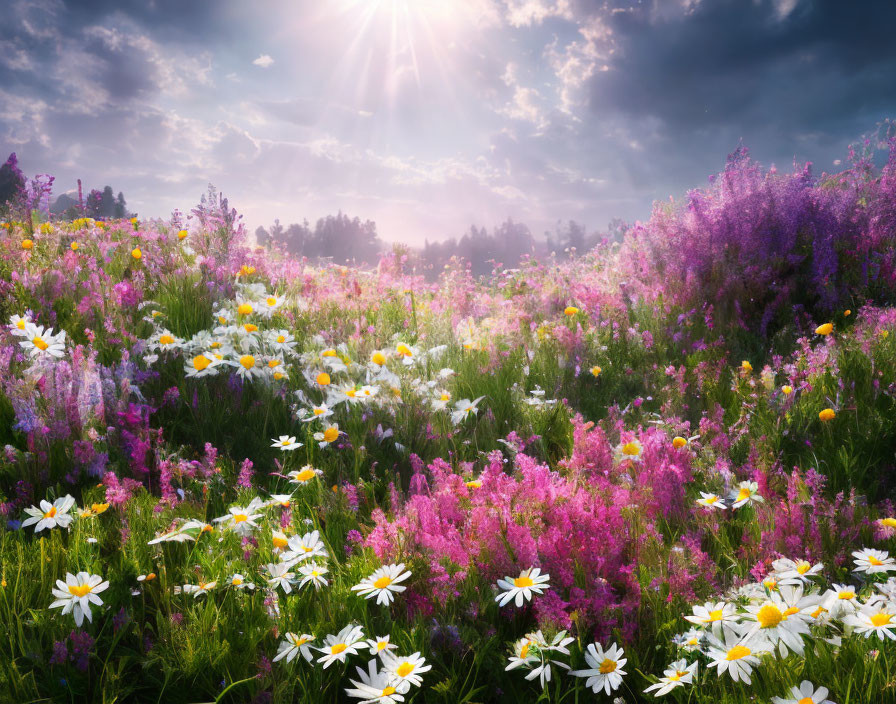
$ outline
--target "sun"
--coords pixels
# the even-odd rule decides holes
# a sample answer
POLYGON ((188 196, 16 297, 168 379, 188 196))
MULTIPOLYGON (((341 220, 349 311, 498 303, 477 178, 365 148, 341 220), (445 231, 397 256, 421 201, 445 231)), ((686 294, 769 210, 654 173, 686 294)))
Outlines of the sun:
POLYGON ((333 82, 354 86, 359 93, 364 92, 368 102, 373 94, 383 101, 393 100, 398 93, 411 87, 427 85, 449 85, 457 76, 457 49, 467 43, 484 28, 493 27, 498 20, 491 0, 337 0, 320 4, 318 15, 325 25, 338 26, 340 36, 338 61, 333 67, 333 82))

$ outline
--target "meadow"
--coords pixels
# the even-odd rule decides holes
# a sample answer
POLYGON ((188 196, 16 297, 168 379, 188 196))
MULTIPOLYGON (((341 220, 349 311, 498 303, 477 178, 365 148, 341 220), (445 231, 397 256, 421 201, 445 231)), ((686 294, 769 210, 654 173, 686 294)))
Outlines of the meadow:
POLYGON ((398 246, 373 267, 314 264, 247 244, 239 214, 214 190, 191 212, 165 220, 49 221, 36 210, 11 214, 0 230, 0 626, 0 702, 633 702, 845 704, 896 702, 896 146, 888 162, 880 169, 860 155, 839 175, 765 171, 740 149, 707 187, 656 207, 650 219, 589 251, 525 262, 478 279, 459 261, 430 282, 415 268, 414 253, 398 246))

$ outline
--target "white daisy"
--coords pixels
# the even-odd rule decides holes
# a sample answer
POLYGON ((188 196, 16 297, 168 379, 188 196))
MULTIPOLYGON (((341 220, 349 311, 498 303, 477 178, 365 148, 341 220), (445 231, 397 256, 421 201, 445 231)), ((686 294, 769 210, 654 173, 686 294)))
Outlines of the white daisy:
POLYGON ((719 677, 726 671, 735 682, 740 681, 750 684, 752 669, 761 662, 757 656, 763 652, 762 646, 741 643, 734 634, 726 633, 724 641, 709 635, 710 642, 707 653, 711 661, 708 666, 717 668, 719 677))
POLYGON ((287 663, 290 662, 300 654, 309 663, 313 663, 313 654, 311 651, 314 636, 310 634, 296 634, 288 631, 284 636, 284 640, 280 644, 276 656, 272 659, 275 662, 285 658, 287 663))
POLYGON ((856 613, 846 616, 843 620, 844 625, 852 627, 857 635, 864 635, 866 639, 873 635, 877 635, 880 640, 884 641, 888 638, 896 641, 896 635, 893 631, 896 627, 896 605, 888 602, 878 602, 873 605, 869 604, 862 606, 856 613))
POLYGON ((109 587, 109 581, 103 581, 101 576, 93 575, 83 571, 76 574, 67 573, 65 583, 61 580, 56 581, 56 588, 52 590, 52 595, 57 598, 48 608, 54 608, 63 607, 62 615, 73 613, 76 626, 81 627, 85 615, 88 621, 92 622, 91 604, 101 606, 104 602, 96 595, 109 587))
POLYGON ((451 420, 453 424, 458 425, 469 416, 478 414, 478 403, 484 399, 484 396, 481 396, 471 402, 469 399, 462 399, 456 402, 454 406, 454 410, 451 414, 451 420))
POLYGON ((334 414, 325 402, 319 405, 315 405, 311 407, 310 411, 304 411, 307 415, 303 418, 303 422, 310 422, 316 420, 321 420, 334 414))
POLYGON ((502 607, 513 599, 517 607, 522 607, 523 603, 531 600, 533 594, 543 594, 544 590, 548 588, 549 574, 540 574, 540 568, 534 567, 522 571, 518 577, 514 578, 508 576, 504 579, 499 579, 497 585, 501 592, 494 598, 502 607))
POLYGON ((772 697, 772 704, 835 704, 827 699, 828 689, 824 687, 820 687, 816 690, 813 684, 807 680, 803 680, 799 687, 795 686, 792 687, 788 698, 772 697))
POLYGON ((209 376, 214 376, 219 372, 218 368, 222 363, 222 359, 210 352, 204 351, 197 354, 191 358, 185 360, 184 369, 186 377, 193 378, 199 378, 209 376))
POLYGON ((674 662, 664 671, 664 676, 657 683, 650 686, 643 691, 646 693, 653 691, 655 697, 663 696, 678 687, 684 686, 686 684, 692 684, 698 668, 698 662, 694 662, 689 665, 685 659, 681 659, 674 662))
POLYGON ((644 451, 643 445, 636 439, 633 439, 623 442, 616 446, 614 453, 615 462, 619 464, 626 461, 636 462, 640 462, 644 451))
POLYGON ((299 470, 294 470, 288 473, 287 476, 291 482, 301 485, 307 484, 308 482, 324 473, 320 470, 315 468, 310 465, 305 465, 299 470))
POLYGON ((299 565, 297 569, 302 576, 298 586, 301 588, 310 583, 317 589, 328 585, 328 582, 324 575, 328 573, 328 568, 324 565, 320 565, 315 562, 308 562, 299 565))
POLYGON ((28 325, 32 323, 30 316, 23 317, 18 315, 12 315, 10 318, 9 329, 12 335, 19 337, 24 337, 28 334, 26 332, 28 325))
POLYGON ((25 331, 24 339, 18 343, 27 353, 31 358, 46 355, 60 358, 64 355, 66 334, 64 330, 53 336, 52 328, 44 328, 43 326, 27 325, 25 331))
POLYGON ((248 506, 244 507, 238 506, 233 506, 228 509, 228 514, 224 516, 214 519, 214 522, 223 524, 241 536, 248 536, 259 527, 255 521, 263 516, 259 513, 254 513, 260 506, 261 502, 257 499, 253 499, 248 506))
POLYGON ((527 636, 516 641, 512 646, 512 653, 509 659, 509 663, 504 670, 507 671, 520 667, 531 667, 540 662, 537 645, 531 637, 527 636))
POLYGON ((758 483, 753 481, 742 481, 729 495, 729 500, 733 509, 739 508, 750 503, 764 503, 763 497, 758 494, 758 483))
POLYGON ((256 589, 254 583, 246 581, 245 577, 242 574, 236 573, 229 578, 228 583, 233 587, 239 590, 247 589, 252 590, 256 589))
POLYGON ((324 654, 317 662, 323 664, 323 669, 327 669, 334 661, 345 662, 347 656, 357 654, 359 646, 359 642, 364 636, 362 627, 349 624, 337 634, 326 635, 323 646, 315 649, 324 654))
POLYGON ((296 449, 302 446, 302 443, 296 441, 296 436, 281 435, 276 439, 272 439, 273 441, 271 447, 280 449, 282 451, 288 451, 296 449))
POLYGON ((33 506, 24 510, 30 517, 22 522, 22 528, 36 523, 34 533, 39 532, 45 528, 51 529, 58 526, 64 528, 70 525, 74 518, 69 512, 75 504, 75 500, 70 494, 57 499, 51 504, 45 500, 41 500, 39 508, 33 506))
POLYGON ((392 681, 392 676, 384 670, 379 672, 376 659, 371 659, 368 663, 368 671, 355 667, 360 681, 349 679, 354 688, 347 688, 345 693, 352 697, 363 700, 359 704, 396 704, 404 701, 404 695, 397 690, 392 681))
POLYGON ((809 584, 811 577, 819 575, 823 569, 823 565, 820 563, 813 565, 809 562, 801 559, 796 561, 786 558, 779 558, 773 562, 772 567, 776 574, 779 584, 783 585, 788 584, 809 584))
POLYGON ((856 551, 852 553, 856 567, 853 571, 857 573, 874 574, 896 570, 896 560, 889 556, 887 552, 870 548, 866 548, 860 551, 856 551))
POLYGON ((372 656, 380 655, 391 650, 397 649, 396 645, 390 642, 390 635, 369 639, 365 642, 365 646, 368 647, 372 656))
POLYGON ((770 649, 778 647, 781 657, 785 657, 789 650, 801 655, 804 651, 803 635, 809 635, 813 612, 819 601, 816 596, 805 596, 801 587, 782 585, 777 592, 772 592, 764 603, 747 605, 745 619, 755 622, 745 627, 743 640, 752 643, 760 641, 770 649))
POLYGON ((861 606, 857 596, 858 591, 856 587, 835 583, 823 596, 823 600, 822 604, 825 610, 829 613, 831 618, 840 619, 847 615, 855 613, 861 606))
POLYGON ((368 599, 376 595, 378 605, 388 605, 393 601, 395 593, 403 592, 407 587, 398 584, 410 577, 412 573, 404 570, 405 564, 400 564, 384 565, 376 570, 359 584, 352 587, 352 591, 356 591, 368 599))
POLYGON ((710 509, 726 509, 727 507, 721 497, 718 495, 701 491, 701 498, 697 499, 698 504, 710 509))
POLYGON ((261 360, 249 353, 240 355, 237 359, 226 362, 236 368, 238 376, 246 380, 250 380, 260 378, 264 372, 261 364, 261 360))
POLYGON ((400 693, 405 693, 410 690, 411 685, 418 686, 422 684, 422 674, 432 669, 430 665, 425 665, 425 658, 416 652, 409 656, 399 657, 385 651, 381 656, 385 672, 389 673, 392 682, 400 693))
POLYGON ((696 628, 692 628, 681 634, 676 635, 672 640, 673 644, 680 648, 686 652, 693 652, 700 649, 701 642, 704 637, 704 633, 696 628))
POLYGON ((723 602, 707 602, 703 605, 697 605, 693 607, 693 614, 684 617, 687 621, 711 630, 716 637, 722 637, 722 630, 733 630, 741 618, 735 605, 723 602))
POLYGON ((288 570, 292 567, 292 563, 270 563, 266 565, 266 569, 271 576, 267 580, 270 587, 275 590, 280 586, 286 594, 290 594, 292 590, 291 581, 296 575, 288 570))
POLYGON ((286 561, 314 560, 316 558, 328 559, 328 552, 321 538, 318 530, 299 536, 291 536, 288 540, 287 549, 280 558, 286 561))
POLYGON ((318 442, 319 447, 322 449, 335 442, 339 438, 340 432, 337 424, 326 425, 323 431, 315 432, 313 435, 314 440, 318 442))
POLYGON ((614 643, 605 651, 600 643, 590 643, 587 648, 585 654, 585 660, 589 667, 588 669, 570 671, 572 676, 587 678, 585 685, 596 694, 602 690, 608 695, 621 685, 623 677, 626 673, 622 668, 628 660, 623 658, 624 650, 620 648, 614 643))
POLYGON ((200 580, 197 585, 189 584, 183 585, 183 593, 192 594, 195 599, 207 593, 215 588, 217 583, 216 581, 205 582, 200 580))

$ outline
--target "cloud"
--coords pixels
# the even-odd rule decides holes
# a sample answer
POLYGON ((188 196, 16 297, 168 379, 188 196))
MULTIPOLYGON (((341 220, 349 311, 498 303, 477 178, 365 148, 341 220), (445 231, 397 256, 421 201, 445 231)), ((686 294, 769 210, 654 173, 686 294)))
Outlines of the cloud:
POLYGON ((175 207, 185 209, 214 181, 253 225, 312 219, 339 210, 377 221, 385 237, 418 241, 463 233, 471 224, 492 225, 511 215, 539 233, 570 217, 598 229, 615 215, 631 220, 648 216, 653 200, 679 196, 723 166, 724 158, 742 139, 760 159, 787 167, 794 156, 830 166, 845 156, 846 145, 882 117, 896 113, 896 47, 889 37, 896 13, 893 2, 848 3, 817 0, 463 0, 451 5, 420 3, 399 30, 388 14, 337 12, 334 4, 303 0, 263 13, 235 0, 10 0, 0 30, 0 141, 17 151, 27 173, 54 172, 61 191, 72 187, 79 176, 90 187, 112 184, 141 215, 164 215, 175 207))

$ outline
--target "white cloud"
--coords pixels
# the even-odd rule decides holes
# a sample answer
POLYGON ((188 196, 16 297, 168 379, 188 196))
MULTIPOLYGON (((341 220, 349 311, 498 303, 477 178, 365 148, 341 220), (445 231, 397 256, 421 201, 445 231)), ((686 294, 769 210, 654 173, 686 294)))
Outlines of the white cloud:
POLYGON ((522 27, 541 24, 544 20, 553 17, 557 17, 572 21, 574 17, 570 0, 556 0, 552 2, 545 0, 507 0, 506 17, 509 24, 514 27, 522 27))
POLYGON ((271 56, 266 54, 262 54, 251 63, 256 66, 263 68, 268 68, 274 64, 274 60, 271 56))

